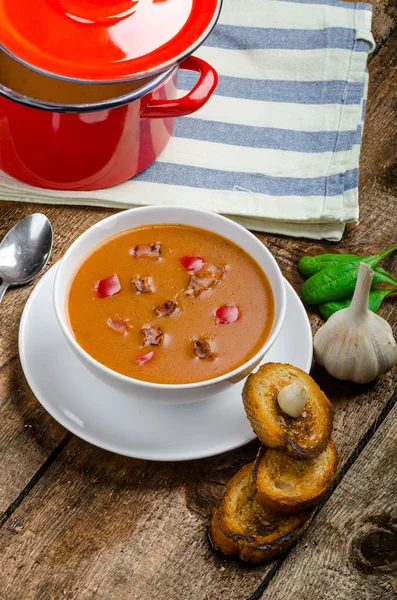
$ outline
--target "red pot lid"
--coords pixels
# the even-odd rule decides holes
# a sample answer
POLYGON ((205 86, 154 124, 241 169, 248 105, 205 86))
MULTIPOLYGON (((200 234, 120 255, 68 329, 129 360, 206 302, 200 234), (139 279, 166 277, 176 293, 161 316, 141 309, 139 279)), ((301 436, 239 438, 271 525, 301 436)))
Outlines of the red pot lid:
POLYGON ((61 77, 91 81, 105 81, 112 82, 137 78, 164 71, 194 51, 212 30, 220 12, 221 0, 0 0, 0 46, 21 61, 35 69, 61 77))

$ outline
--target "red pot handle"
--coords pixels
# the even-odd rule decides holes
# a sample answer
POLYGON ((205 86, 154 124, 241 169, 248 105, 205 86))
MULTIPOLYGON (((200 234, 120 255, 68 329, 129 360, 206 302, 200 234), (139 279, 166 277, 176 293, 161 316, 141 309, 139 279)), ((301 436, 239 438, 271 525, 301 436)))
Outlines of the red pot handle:
POLYGON ((213 93, 216 87, 218 80, 217 72, 206 61, 194 56, 188 56, 179 66, 180 69, 184 69, 199 72, 200 76, 199 80, 193 89, 185 96, 179 99, 149 100, 142 110, 141 116, 144 118, 158 118, 184 116, 192 113, 198 110, 206 103, 213 93))

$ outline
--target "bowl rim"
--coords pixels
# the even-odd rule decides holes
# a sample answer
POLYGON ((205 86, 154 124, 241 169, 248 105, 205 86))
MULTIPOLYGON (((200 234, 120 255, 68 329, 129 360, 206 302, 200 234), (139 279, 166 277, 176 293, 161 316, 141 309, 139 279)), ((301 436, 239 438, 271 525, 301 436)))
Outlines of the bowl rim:
MULTIPOLYGON (((85 231, 71 244, 61 259, 59 267, 56 272, 53 290, 53 297, 54 307, 57 319, 63 333, 77 354, 81 355, 93 368, 97 369, 107 376, 131 385, 135 385, 154 390, 191 390, 230 381, 249 369, 254 368, 274 343, 283 325, 286 308, 286 292, 282 273, 276 260, 266 246, 247 229, 234 221, 217 213, 202 209, 170 205, 156 205, 125 210, 100 220, 85 231), (272 331, 259 351, 250 359, 234 369, 224 374, 214 378, 202 381, 190 383, 168 384, 149 382, 124 375, 102 364, 81 347, 71 332, 65 316, 66 312, 65 305, 60 307, 60 302, 66 303, 66 296, 56 293, 62 281, 63 265, 67 264, 68 258, 78 244, 90 237, 95 229, 100 229, 104 224, 115 223, 125 214, 134 212, 134 215, 147 214, 153 213, 154 216, 159 209, 166 210, 176 210, 191 214, 204 214, 219 222, 226 222, 237 230, 242 231, 253 240, 274 266, 280 285, 280 298, 277 303, 279 308, 279 318, 274 320, 272 331)), ((108 235, 103 241, 108 237, 135 228, 127 227, 108 235)), ((192 226, 188 223, 183 223, 183 218, 178 217, 176 222, 192 226)), ((89 251, 85 251, 81 258, 82 262, 89 251)), ((152 224, 161 223, 153 219, 152 224)), ((91 244, 91 250, 98 244, 91 244)), ((227 235, 223 235, 228 239, 233 240, 227 235)), ((262 270, 266 273, 263 268, 259 265, 262 270)), ((146 225, 151 223, 142 223, 146 225)))

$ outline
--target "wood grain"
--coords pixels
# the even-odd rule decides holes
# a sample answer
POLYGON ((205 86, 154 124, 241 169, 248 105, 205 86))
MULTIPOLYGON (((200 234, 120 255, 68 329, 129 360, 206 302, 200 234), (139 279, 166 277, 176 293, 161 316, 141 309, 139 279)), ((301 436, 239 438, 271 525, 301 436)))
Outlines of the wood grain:
MULTIPOLYGON (((27 598, 39 597, 44 600, 62 597, 64 590, 68 598, 133 598, 143 600, 147 589, 156 590, 155 599, 170 600, 181 594, 194 600, 222 599, 227 592, 233 600, 244 600, 254 593, 272 567, 249 567, 232 560, 226 562, 209 550, 206 535, 208 517, 212 508, 218 500, 225 484, 241 465, 253 459, 257 444, 211 459, 185 464, 166 465, 125 459, 94 448, 74 438, 4 525, 0 535, 0 554, 2 558, 3 586, 8 600, 18 600, 24 592, 27 598), (24 527, 15 532, 19 522, 24 527)), ((382 404, 389 395, 393 379, 391 374, 372 386, 357 400, 358 387, 342 387, 334 392, 338 397, 335 430, 335 438, 343 463, 354 451, 379 415, 382 404)))
POLYGON ((396 582, 397 578, 397 451, 397 405, 389 415, 314 521, 305 535, 288 557, 260 599, 271 600, 276 598, 308 600, 317 599, 348 600, 394 600, 397 596, 396 582))
POLYGON ((1 417, 0 440, 0 453, 2 467, 0 471, 0 516, 14 500, 52 452, 56 449, 65 435, 65 430, 44 411, 33 396, 26 382, 18 358, 8 363, 0 372, 0 395, 1 417))
POLYGON ((261 568, 244 566, 219 559, 209 548, 206 537, 206 517, 209 501, 213 501, 232 472, 255 454, 254 445, 214 460, 187 464, 166 465, 125 459, 97 449, 75 438, 2 529, 0 536, 0 553, 2 560, 3 593, 7 600, 24 598, 56 599, 65 596, 69 599, 144 599, 169 600, 180 597, 194 600, 226 597, 241 598, 261 580, 261 568))
POLYGON ((397 21, 397 5, 394 0, 371 0, 373 7, 373 19, 372 30, 375 41, 377 45, 377 52, 383 46, 394 29, 397 21))

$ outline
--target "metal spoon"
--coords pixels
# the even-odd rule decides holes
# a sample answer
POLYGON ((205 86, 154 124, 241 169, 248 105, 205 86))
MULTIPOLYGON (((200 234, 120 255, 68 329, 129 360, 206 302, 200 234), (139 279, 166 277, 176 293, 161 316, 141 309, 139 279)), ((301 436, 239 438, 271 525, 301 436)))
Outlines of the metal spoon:
POLYGON ((32 214, 17 223, 4 237, 0 245, 0 303, 8 287, 13 286, 25 285, 39 275, 46 265, 50 255, 52 246, 52 228, 50 222, 44 214, 32 214))

